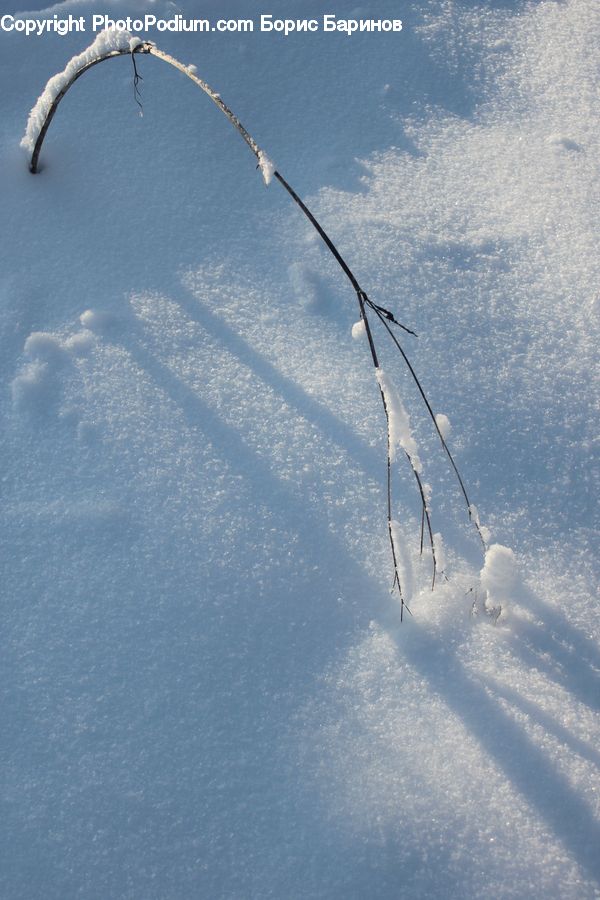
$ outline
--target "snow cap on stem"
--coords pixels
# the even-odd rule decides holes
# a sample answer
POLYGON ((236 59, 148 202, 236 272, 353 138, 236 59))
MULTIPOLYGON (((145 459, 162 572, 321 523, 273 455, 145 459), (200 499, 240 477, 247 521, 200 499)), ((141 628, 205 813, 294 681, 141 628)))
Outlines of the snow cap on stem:
POLYGON ((29 115, 25 133, 20 143, 21 147, 29 153, 33 152, 36 142, 50 110, 57 97, 69 84, 78 71, 95 60, 113 51, 134 50, 141 42, 138 38, 134 38, 126 31, 115 29, 105 29, 99 33, 93 42, 81 53, 72 57, 62 72, 56 74, 50 78, 29 115))
POLYGON ((384 398, 388 417, 389 429, 390 460, 394 461, 396 457, 396 448, 401 447, 409 456, 414 469, 419 475, 422 471, 422 465, 419 457, 418 446, 410 428, 410 419, 398 392, 389 375, 380 368, 375 368, 376 376, 384 398))

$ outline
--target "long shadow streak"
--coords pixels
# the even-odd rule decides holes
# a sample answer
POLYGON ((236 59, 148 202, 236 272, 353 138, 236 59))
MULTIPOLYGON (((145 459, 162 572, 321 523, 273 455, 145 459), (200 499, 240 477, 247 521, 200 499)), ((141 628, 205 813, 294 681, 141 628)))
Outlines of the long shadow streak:
POLYGON ((600 754, 591 747, 583 740, 574 735, 535 703, 525 698, 513 689, 490 679, 484 682, 489 691, 497 697, 503 698, 526 715, 530 719, 540 725, 547 733, 552 735, 582 758, 587 760, 600 769, 600 754))
POLYGON ((405 638, 396 629, 396 643, 400 652, 421 674, 431 687, 462 720, 464 724, 489 756, 503 771, 509 782, 539 814, 577 861, 595 879, 600 881, 600 823, 593 813, 591 808, 575 791, 564 776, 555 769, 542 750, 533 743, 514 720, 467 674, 451 648, 426 633, 417 624, 405 638))
MULTIPOLYGON (((323 434, 348 453, 351 458, 371 477, 382 477, 385 467, 384 445, 385 425, 382 419, 381 452, 375 450, 362 440, 350 426, 338 418, 326 407, 310 396, 290 378, 284 375, 267 359, 257 351, 219 316, 194 297, 181 294, 174 296, 171 289, 168 295, 177 302, 189 318, 194 321, 220 342, 245 365, 252 369, 255 375, 271 387, 301 416, 320 430, 323 434)), ((374 399, 377 400, 374 381, 374 399)))
POLYGON ((134 361, 164 390, 183 413, 190 427, 201 431, 218 450, 224 461, 243 476, 246 484, 252 487, 261 503, 285 512, 286 521, 300 533, 307 550, 317 560, 325 560, 329 577, 338 577, 344 585, 352 584, 353 593, 365 597, 365 607, 360 616, 367 621, 378 615, 384 615, 389 604, 386 600, 386 592, 369 577, 330 530, 315 511, 277 477, 267 460, 263 460, 249 444, 245 443, 239 431, 225 422, 189 387, 143 345, 149 339, 135 323, 131 323, 129 338, 125 346, 134 361))
POLYGON ((532 667, 545 671, 550 679, 559 683, 578 700, 594 710, 600 710, 600 651, 596 643, 579 629, 574 627, 560 610, 543 601, 529 589, 525 589, 520 602, 541 619, 542 625, 523 621, 513 636, 512 644, 513 652, 532 667))
MULTIPOLYGON (((600 825, 588 805, 554 767, 544 754, 488 693, 467 674, 452 649, 427 633, 415 623, 396 633, 396 643, 399 651, 455 713, 487 753, 503 771, 510 783, 539 814, 576 860, 594 878, 600 882, 600 825)), ((284 509, 318 558, 330 560, 333 571, 354 582, 356 592, 367 599, 369 607, 364 609, 364 619, 376 617, 391 628, 394 616, 380 589, 368 578, 310 508, 278 479, 269 466, 243 440, 237 431, 225 423, 185 384, 134 338, 127 347, 133 358, 170 396, 183 412, 191 426, 205 432, 219 449, 226 461, 254 484, 261 500, 284 509)), ((279 376, 267 365, 267 375, 279 382, 279 376)), ((245 351, 245 342, 237 345, 245 351)), ((228 334, 226 326, 220 334, 228 334)))

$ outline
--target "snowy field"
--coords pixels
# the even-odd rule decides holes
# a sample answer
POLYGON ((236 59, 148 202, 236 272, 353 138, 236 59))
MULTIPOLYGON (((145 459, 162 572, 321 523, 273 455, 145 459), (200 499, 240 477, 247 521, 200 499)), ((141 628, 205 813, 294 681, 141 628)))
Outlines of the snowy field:
POLYGON ((411 614, 401 622, 386 522, 386 424, 366 338, 359 333, 356 294, 315 232, 276 181, 266 187, 251 153, 226 119, 189 79, 157 59, 137 55, 143 117, 134 98, 132 58, 117 57, 91 69, 70 90, 51 123, 35 177, 20 146, 29 113, 50 78, 94 40, 94 33, 34 37, 0 30, 0 270, 1 562, 0 897, 6 900, 313 900, 591 899, 600 897, 600 620, 598 600, 598 359, 600 312, 600 8, 596 0, 438 0, 368 5, 291 0, 264 7, 254 1, 65 0, 36 17, 144 14, 188 17, 403 18, 401 33, 140 34, 187 64, 218 91, 326 228, 370 297, 419 335, 398 334, 436 411, 449 417, 449 446, 491 539, 487 559, 421 398, 385 331, 373 324, 382 365, 403 398, 431 497, 432 524, 446 561, 432 593, 430 557, 419 554, 420 500, 403 451, 392 464, 400 573, 411 614))

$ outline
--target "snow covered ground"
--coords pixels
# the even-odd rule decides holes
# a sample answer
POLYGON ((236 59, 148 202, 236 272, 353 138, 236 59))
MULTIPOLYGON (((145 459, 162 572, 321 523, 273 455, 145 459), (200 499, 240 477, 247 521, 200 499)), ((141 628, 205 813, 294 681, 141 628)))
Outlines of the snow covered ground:
POLYGON ((430 592, 431 561, 419 557, 420 508, 411 472, 399 452, 394 463, 394 513, 401 538, 401 570, 412 614, 401 625, 386 535, 385 423, 365 336, 351 337, 358 313, 352 289, 308 223, 276 182, 266 188, 250 151, 213 104, 188 79, 156 59, 138 58, 143 118, 134 100, 131 60, 123 56, 93 68, 68 92, 48 132, 38 176, 30 175, 21 142, 29 112, 48 79, 93 41, 93 33, 31 37, 0 31, 0 277, 1 555, 2 565, 0 895, 8 900, 252 898, 592 898, 600 896, 600 623, 598 608, 598 457, 600 13, 596 0, 530 3, 452 0, 361 6, 342 0, 332 9, 312 0, 272 4, 147 0, 67 0, 36 16, 152 13, 193 17, 402 17, 403 31, 391 34, 148 34, 215 87, 326 227, 370 296, 420 335, 401 338, 433 404, 452 423, 448 441, 494 545, 486 561, 430 421, 398 355, 377 330, 383 366, 402 394, 431 495, 433 526, 443 537, 446 577, 430 592))

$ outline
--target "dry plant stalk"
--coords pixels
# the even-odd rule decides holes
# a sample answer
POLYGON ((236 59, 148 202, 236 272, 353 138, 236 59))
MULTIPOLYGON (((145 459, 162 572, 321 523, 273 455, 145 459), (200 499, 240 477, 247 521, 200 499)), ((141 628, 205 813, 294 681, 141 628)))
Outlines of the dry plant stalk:
MULTIPOLYGON (((273 177, 281 184, 315 229, 348 279, 356 295, 360 317, 365 329, 372 362, 376 373, 387 426, 387 522, 393 569, 392 591, 398 589, 402 618, 405 607, 410 613, 402 588, 399 567, 399 556, 392 512, 392 463, 393 455, 390 398, 383 386, 383 376, 368 313, 372 313, 383 326, 404 361, 417 387, 456 477, 468 511, 469 520, 473 523, 485 550, 486 543, 476 514, 468 496, 464 482, 439 426, 427 395, 392 326, 414 335, 415 333, 398 321, 390 311, 374 303, 363 289, 351 269, 314 215, 273 164, 218 93, 196 74, 195 68, 187 66, 158 48, 154 43, 131 38, 123 33, 128 45, 110 49, 82 62, 63 83, 48 108, 38 133, 31 155, 29 168, 32 173, 38 173, 39 157, 48 128, 60 102, 74 82, 89 69, 106 60, 120 56, 131 56, 134 68, 134 97, 140 106, 138 84, 140 79, 135 60, 136 55, 149 55, 168 63, 192 80, 224 114, 246 143, 256 158, 267 185, 273 177)), ((430 548, 432 563, 432 590, 435 586, 437 570, 436 551, 427 494, 420 472, 420 465, 403 444, 404 451, 416 481, 421 504, 421 533, 420 548, 422 554, 425 525, 430 548)))

